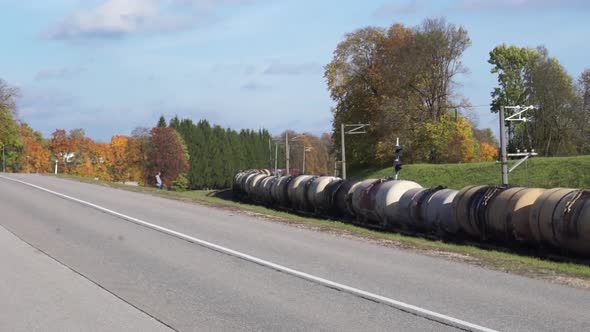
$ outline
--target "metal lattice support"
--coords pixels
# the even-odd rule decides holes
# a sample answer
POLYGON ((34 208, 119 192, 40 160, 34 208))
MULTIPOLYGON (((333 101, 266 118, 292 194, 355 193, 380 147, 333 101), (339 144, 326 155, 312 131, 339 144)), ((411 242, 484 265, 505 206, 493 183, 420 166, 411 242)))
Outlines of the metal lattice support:
POLYGON ((530 153, 526 150, 523 152, 517 151, 517 153, 507 153, 506 123, 506 121, 515 122, 526 122, 531 121, 522 115, 529 110, 534 110, 538 109, 538 106, 501 106, 499 116, 500 124, 500 161, 502 168, 502 185, 508 185, 508 174, 530 158, 538 155, 533 149, 530 153), (508 168, 508 157, 522 157, 518 162, 509 169, 508 168), (511 109, 515 110, 513 114, 506 118, 505 117, 505 109, 511 109))

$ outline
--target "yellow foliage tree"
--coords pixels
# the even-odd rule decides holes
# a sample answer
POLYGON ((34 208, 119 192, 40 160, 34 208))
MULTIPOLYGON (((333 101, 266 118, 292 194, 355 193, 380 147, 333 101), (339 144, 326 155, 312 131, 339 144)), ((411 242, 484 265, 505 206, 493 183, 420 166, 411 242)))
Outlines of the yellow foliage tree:
POLYGON ((147 142, 147 138, 137 137, 133 137, 128 139, 127 150, 127 161, 129 177, 129 181, 144 182, 143 174, 143 170, 145 166, 145 162, 146 158, 145 153, 147 142))
POLYGON ((432 163, 438 163, 450 161, 449 151, 448 147, 453 139, 455 130, 452 120, 448 116, 444 116, 438 121, 432 121, 424 123, 417 131, 417 140, 415 145, 411 147, 412 153, 419 160, 427 160, 432 163))
POLYGON ((437 121, 431 121, 426 123, 418 129, 417 140, 411 148, 418 160, 427 160, 432 163, 439 163, 446 162, 450 163, 465 162, 472 162, 476 160, 478 155, 478 144, 473 134, 472 126, 466 118, 460 117, 456 120, 448 115, 444 115, 437 121))
POLYGON ((449 146, 449 150, 456 149, 458 148, 460 152, 459 161, 462 162, 472 162, 476 160, 477 156, 478 145, 475 138, 473 134, 473 130, 472 126, 468 120, 463 117, 459 117, 455 123, 455 135, 453 140, 453 144, 449 146))

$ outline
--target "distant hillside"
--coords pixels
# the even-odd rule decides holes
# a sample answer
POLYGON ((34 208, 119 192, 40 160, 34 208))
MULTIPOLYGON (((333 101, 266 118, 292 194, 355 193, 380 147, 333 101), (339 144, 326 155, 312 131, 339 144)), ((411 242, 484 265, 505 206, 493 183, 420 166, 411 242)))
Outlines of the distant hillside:
MULTIPOLYGON (((534 158, 523 164, 509 175, 510 185, 520 186, 550 188, 555 187, 590 188, 590 156, 534 158)), ((441 185, 456 189, 475 184, 501 184, 501 178, 500 165, 492 162, 486 163, 458 164, 418 164, 404 165, 400 175, 401 179, 414 181, 426 187, 441 185)), ((369 178, 385 178, 392 175, 392 166, 384 169, 376 169, 353 172, 353 177, 362 179, 369 178)))

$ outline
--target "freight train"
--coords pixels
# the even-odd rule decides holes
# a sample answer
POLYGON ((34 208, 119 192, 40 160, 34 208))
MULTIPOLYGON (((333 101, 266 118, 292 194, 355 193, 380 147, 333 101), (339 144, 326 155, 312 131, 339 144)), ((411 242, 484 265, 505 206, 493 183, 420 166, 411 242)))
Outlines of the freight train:
POLYGON ((499 243, 508 247, 518 245, 556 249, 563 254, 590 258, 590 190, 561 188, 549 189, 500 186, 469 186, 459 190, 448 189, 444 187, 425 188, 413 181, 383 179, 349 180, 328 176, 298 175, 274 176, 267 170, 250 170, 237 173, 234 178, 232 190, 236 198, 275 208, 287 209, 323 217, 337 219, 376 229, 406 233, 419 233, 444 239, 465 238, 475 241, 499 243))

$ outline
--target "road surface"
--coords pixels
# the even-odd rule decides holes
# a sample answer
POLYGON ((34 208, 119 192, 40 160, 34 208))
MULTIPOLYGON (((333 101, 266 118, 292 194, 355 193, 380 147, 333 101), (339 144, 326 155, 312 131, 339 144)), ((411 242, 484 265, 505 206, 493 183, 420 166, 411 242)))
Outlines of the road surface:
POLYGON ((6 174, 2 176, 35 185, 40 189, 0 177, 0 243, 2 271, 0 281, 0 330, 81 330, 80 326, 90 326, 97 330, 142 330, 217 331, 232 330, 347 331, 455 331, 459 329, 433 320, 427 315, 413 314, 350 292, 345 292, 179 238, 46 191, 50 190, 134 218, 301 272, 492 330, 511 331, 590 331, 590 292, 381 246, 364 241, 293 227, 219 209, 164 199, 147 195, 45 176, 6 174), (49 311, 44 309, 57 297, 57 305, 49 311), (48 286, 30 290, 31 284, 48 286), (39 322, 51 322, 45 327, 39 322))

